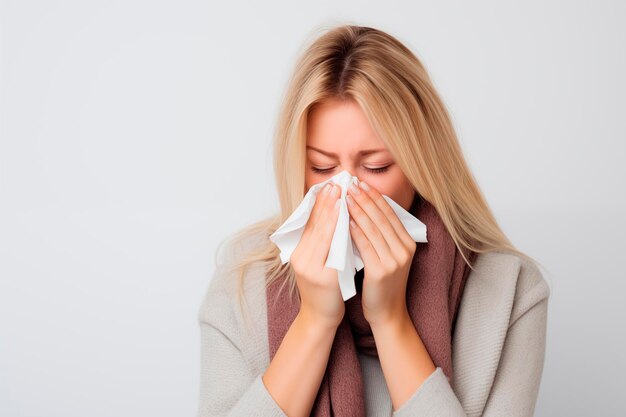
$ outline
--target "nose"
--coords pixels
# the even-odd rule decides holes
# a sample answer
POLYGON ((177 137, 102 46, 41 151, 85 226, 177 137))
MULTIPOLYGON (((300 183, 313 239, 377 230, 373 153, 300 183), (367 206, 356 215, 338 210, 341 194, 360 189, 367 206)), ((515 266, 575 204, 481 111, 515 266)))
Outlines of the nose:
POLYGON ((339 171, 337 172, 342 172, 340 171, 345 170, 350 173, 351 176, 356 176, 357 168, 356 164, 352 161, 351 161, 346 158, 347 162, 341 162, 339 166, 339 171))

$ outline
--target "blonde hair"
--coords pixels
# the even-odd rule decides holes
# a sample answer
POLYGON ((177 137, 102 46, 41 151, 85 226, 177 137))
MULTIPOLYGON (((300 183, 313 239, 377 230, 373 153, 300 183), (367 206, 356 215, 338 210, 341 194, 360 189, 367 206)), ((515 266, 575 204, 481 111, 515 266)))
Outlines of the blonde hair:
POLYGON ((232 235, 230 241, 236 242, 253 234, 262 234, 261 244, 244 253, 230 265, 230 271, 238 271, 238 302, 242 307, 243 278, 247 267, 258 261, 265 266, 267 286, 284 276, 280 291, 288 284, 291 297, 297 292, 295 276, 289 262, 281 264, 278 248, 269 240, 269 236, 283 223, 301 202, 305 194, 306 125, 309 113, 314 105, 328 99, 353 99, 359 104, 371 124, 419 195, 434 206, 467 263, 473 269, 464 253, 467 249, 479 253, 498 251, 512 253, 536 263, 532 258, 515 248, 500 228, 465 160, 449 115, 423 65, 411 51, 393 36, 375 28, 352 25, 343 25, 329 29, 308 45, 297 61, 294 71, 289 81, 278 117, 274 140, 274 173, 280 204, 280 213, 249 226, 232 235))

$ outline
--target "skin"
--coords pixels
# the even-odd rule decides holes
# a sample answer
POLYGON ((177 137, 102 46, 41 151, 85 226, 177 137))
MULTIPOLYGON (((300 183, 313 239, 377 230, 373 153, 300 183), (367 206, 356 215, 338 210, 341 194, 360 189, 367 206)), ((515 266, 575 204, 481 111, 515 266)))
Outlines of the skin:
MULTIPOLYGON (((345 169, 361 181, 361 189, 348 189, 347 203, 351 219, 350 233, 365 265, 362 298, 364 316, 371 326, 394 411, 402 406, 436 368, 410 318, 406 303, 406 283, 416 245, 382 195, 387 195, 408 211, 413 200, 414 190, 380 139, 372 129, 364 113, 354 100, 330 100, 315 108, 309 116, 307 139, 306 189, 335 175, 345 169), (382 173, 370 170, 387 167, 382 173)), ((324 266, 338 214, 335 204, 339 196, 339 187, 334 185, 335 194, 320 193, 300 243, 291 258, 302 299, 300 310, 262 378, 271 395, 288 416, 309 416, 323 377, 336 331, 345 312, 335 270, 324 266)))
POLYGON ((307 127, 307 159, 305 181, 307 190, 313 185, 326 180, 345 169, 360 180, 365 181, 406 209, 410 208, 414 194, 413 187, 398 166, 382 141, 372 129, 364 113, 354 100, 344 101, 332 100, 316 107, 309 116, 307 127), (369 169, 388 167, 387 172, 375 173, 369 169), (358 155, 358 151, 381 150, 367 155, 358 155), (329 170, 323 173, 314 172, 312 168, 329 170), (319 151, 324 151, 335 155, 326 155, 319 151))

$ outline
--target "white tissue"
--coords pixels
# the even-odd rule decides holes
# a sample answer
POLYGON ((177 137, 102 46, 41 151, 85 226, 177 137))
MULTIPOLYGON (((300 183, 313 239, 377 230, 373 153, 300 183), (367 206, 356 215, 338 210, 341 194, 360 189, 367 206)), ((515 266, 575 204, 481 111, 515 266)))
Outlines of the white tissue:
MULTIPOLYGON (((342 172, 323 182, 311 186, 303 200, 286 221, 270 236, 270 240, 279 247, 282 264, 289 261, 292 254, 299 242, 316 200, 316 195, 326 183, 331 182, 341 186, 340 211, 325 266, 337 270, 340 289, 344 301, 354 296, 356 292, 354 276, 364 265, 357 248, 352 240, 349 228, 350 213, 345 199, 349 185, 354 182, 358 187, 359 179, 344 169, 342 172)), ((386 195, 383 195, 415 242, 427 242, 426 235, 426 225, 386 195)))

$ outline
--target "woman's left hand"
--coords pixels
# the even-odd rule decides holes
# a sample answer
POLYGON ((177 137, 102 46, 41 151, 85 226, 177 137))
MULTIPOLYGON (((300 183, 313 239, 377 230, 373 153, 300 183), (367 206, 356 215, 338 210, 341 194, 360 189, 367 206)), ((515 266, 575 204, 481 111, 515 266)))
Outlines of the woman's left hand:
POLYGON ((361 300, 364 316, 371 326, 383 325, 406 319, 408 312, 406 301, 406 291, 408 275, 416 248, 416 243, 408 233, 390 205, 376 189, 362 182, 360 187, 350 186, 346 198, 351 219, 350 224, 351 235, 365 266, 361 300))

